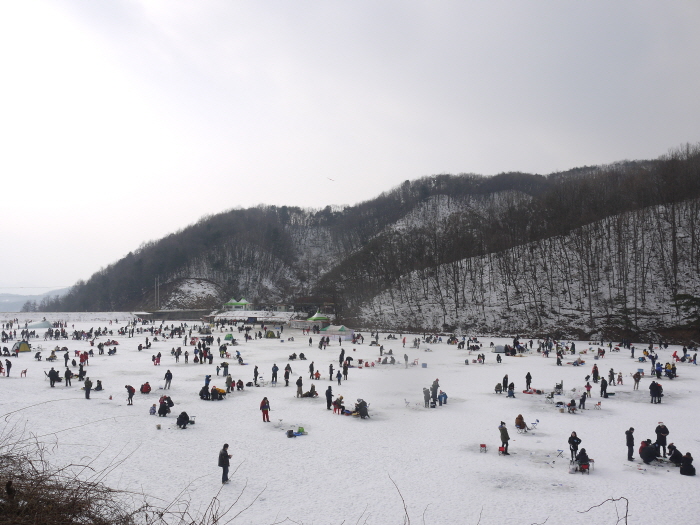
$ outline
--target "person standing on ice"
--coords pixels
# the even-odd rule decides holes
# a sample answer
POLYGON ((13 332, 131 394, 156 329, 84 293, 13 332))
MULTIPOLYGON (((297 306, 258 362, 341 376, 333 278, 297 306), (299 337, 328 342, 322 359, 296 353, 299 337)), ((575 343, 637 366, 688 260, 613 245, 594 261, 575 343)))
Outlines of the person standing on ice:
POLYGON ((430 390, 427 388, 423 388, 423 392, 425 405, 425 408, 429 408, 430 396, 430 390))
POLYGON ((433 406, 437 406, 437 399, 439 387, 439 380, 437 379, 432 383, 431 388, 431 396, 433 404, 433 406))
POLYGON ((498 428, 500 432, 501 443, 504 450, 503 455, 510 455, 508 451, 509 435, 506 426, 505 422, 501 421, 500 425, 498 428))
POLYGON ((222 449, 219 454, 218 462, 218 466, 223 469, 222 476, 222 484, 229 483, 228 472, 230 464, 230 460, 231 456, 228 452, 229 444, 224 444, 222 449))
POLYGON ((508 374, 506 374, 503 379, 502 382, 503 391, 507 391, 508 385, 508 374))
POLYGON ((254 368, 254 383, 257 387, 257 379, 259 374, 258 370, 258 366, 256 365, 254 368))
MULTIPOLYGON (((127 399, 127 405, 133 405, 133 397, 135 393, 135 389, 130 385, 125 385, 125 390, 126 388, 128 397, 127 399)), ((152 406, 155 407, 155 404, 152 406)))
POLYGON ((572 432, 568 440, 568 443, 570 447, 571 455, 571 461, 573 462, 576 457, 579 446, 582 440, 577 436, 576 432, 572 432))
POLYGON ((92 383, 89 378, 86 378, 84 383, 85 397, 86 399, 90 399, 90 392, 92 388, 92 383))
POLYGON ((327 410, 331 410, 332 400, 333 395, 332 392, 332 388, 330 385, 325 392, 327 404, 327 410))
POLYGON ((165 381, 165 389, 170 389, 172 377, 172 374, 170 370, 167 370, 167 371, 164 377, 165 381))
POLYGON ((408 366, 408 358, 407 354, 404 354, 405 368, 409 367, 408 366))
POLYGON ((270 422, 269 415, 270 407, 269 402, 267 397, 264 397, 260 405, 260 409, 262 412, 263 422, 270 422))
POLYGON ((311 379, 313 380, 314 378, 314 362, 312 361, 309 366, 310 378, 311 379))
POLYGON ((333 381, 333 374, 334 370, 332 362, 329 366, 329 380, 332 381, 333 381))
POLYGON ((528 372, 525 377, 526 381, 526 390, 530 390, 531 385, 531 381, 532 377, 530 373, 531 372, 528 372))
POLYGON ((276 364, 277 363, 273 363, 272 372, 272 376, 271 383, 276 385, 277 381, 277 373, 279 369, 276 364))
POLYGON ((336 378, 338 382, 338 385, 341 385, 342 374, 340 370, 338 370, 336 374, 336 378))
POLYGON ((663 457, 667 457, 667 452, 666 448, 667 442, 667 438, 669 431, 665 424, 663 422, 659 422, 657 427, 656 427, 655 431, 657 438, 656 443, 659 447, 659 448, 663 450, 663 457))
POLYGON ((626 444, 628 451, 628 461, 633 461, 634 459, 633 455, 634 445, 634 435, 633 437, 634 428, 630 427, 625 433, 626 437, 626 444))
POLYGON ((579 402, 579 406, 578 408, 582 410, 585 410, 585 404, 587 396, 587 392, 583 392, 580 397, 579 402))
POLYGON ((303 381, 301 376, 300 375, 297 381, 296 380, 297 392, 296 397, 298 398, 303 396, 303 381))

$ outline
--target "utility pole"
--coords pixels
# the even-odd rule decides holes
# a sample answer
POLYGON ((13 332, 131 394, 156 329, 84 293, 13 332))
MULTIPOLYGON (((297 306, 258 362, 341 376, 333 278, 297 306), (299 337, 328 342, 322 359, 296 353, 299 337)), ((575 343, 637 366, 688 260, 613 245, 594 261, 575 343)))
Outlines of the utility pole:
POLYGON ((156 276, 154 280, 154 297, 155 309, 158 310, 160 301, 159 300, 159 276, 156 276))

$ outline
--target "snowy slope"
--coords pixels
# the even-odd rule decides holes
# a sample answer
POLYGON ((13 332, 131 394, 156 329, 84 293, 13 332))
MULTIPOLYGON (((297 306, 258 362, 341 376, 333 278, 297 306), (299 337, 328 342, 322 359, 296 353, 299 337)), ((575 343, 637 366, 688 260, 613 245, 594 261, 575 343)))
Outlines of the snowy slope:
POLYGON ((357 322, 366 326, 401 326, 424 330, 444 330, 450 327, 460 327, 484 333, 514 333, 535 329, 540 333, 564 332, 589 334, 629 328, 647 330, 683 324, 673 298, 675 292, 700 296, 700 257, 695 226, 699 201, 693 200, 671 207, 660 206, 608 218, 575 230, 569 234, 537 241, 496 253, 465 259, 404 275, 388 290, 379 294, 362 308, 357 322))
MULTIPOLYGON (((53 365, 26 355, 14 359, 11 378, 0 377, 0 414, 6 414, 4 432, 14 428, 53 446, 50 460, 59 464, 93 462, 93 468, 103 468, 118 458, 125 459, 104 480, 113 487, 144 492, 167 503, 183 491, 195 507, 203 508, 221 489, 217 456, 223 442, 231 444, 233 480, 219 495, 223 504, 231 504, 245 490, 235 509, 241 509, 259 497, 234 523, 256 524, 287 523, 320 524, 362 523, 383 525, 404 523, 403 496, 412 523, 457 524, 614 524, 618 518, 610 502, 588 513, 579 513, 612 497, 626 496, 630 502, 629 524, 650 524, 650 502, 664 506, 652 517, 655 525, 694 523, 700 509, 695 490, 698 479, 680 476, 676 468, 644 467, 626 461, 625 430, 634 425, 638 441, 650 437, 659 420, 665 422, 671 433, 668 439, 684 451, 700 454, 699 423, 693 415, 700 388, 700 370, 692 365, 680 365, 678 380, 663 380, 665 395, 662 405, 649 404, 647 377, 635 392, 628 377, 638 366, 627 351, 607 354, 599 368, 623 371, 626 385, 609 389, 617 394, 602 402, 602 410, 590 410, 599 392, 581 415, 561 414, 541 396, 518 394, 515 400, 493 393, 493 387, 507 373, 519 392, 524 388, 524 374, 531 371, 534 387, 549 390, 562 379, 566 390, 582 388, 592 362, 589 355, 585 368, 557 367, 554 360, 531 355, 507 359, 499 365, 486 346, 506 339, 482 339, 488 362, 466 366, 463 361, 476 357, 446 344, 428 345, 433 352, 402 348, 402 343, 379 340, 402 360, 403 354, 428 366, 383 365, 361 370, 354 367, 341 387, 327 379, 328 364, 338 365, 338 343, 323 352, 296 331, 285 329, 283 335, 296 341, 260 340, 238 346, 248 366, 230 368, 234 378, 250 381, 255 364, 268 380, 273 362, 283 368, 290 353, 306 352, 308 361, 293 361, 292 383, 301 374, 308 390, 308 365, 312 360, 323 375, 316 388, 322 393, 330 385, 349 402, 361 397, 370 403, 371 420, 340 416, 326 410, 324 399, 295 399, 295 386, 249 388, 220 402, 203 402, 196 396, 206 374, 213 374, 213 384, 223 383, 214 366, 176 363, 169 352, 182 341, 157 341, 148 352, 135 349, 146 337, 120 338, 117 356, 94 356, 87 370, 92 380, 101 379, 107 389, 86 401, 78 386, 50 388, 43 374, 53 365), (174 413, 165 419, 148 415, 148 407, 158 399, 158 390, 147 396, 136 394, 134 406, 126 406, 124 385, 149 381, 157 387, 168 368, 173 372, 174 413), (568 460, 556 457, 572 431, 577 431, 596 466, 590 476, 568 474, 568 460), (446 407, 424 409, 421 390, 437 378, 450 399, 446 407), (512 456, 498 457, 499 421, 509 424, 512 456), (537 429, 527 435, 516 434, 512 422, 520 412, 529 423, 539 419, 537 429), (175 427, 175 415, 183 410, 196 417, 196 424, 183 431, 175 427), (270 398, 272 423, 262 423, 258 407, 263 396, 270 398), (287 440, 284 429, 303 424, 309 435, 287 440), (151 365, 151 355, 159 351, 165 355, 161 367, 151 365), (481 442, 490 447, 486 455, 479 452, 481 442), (27 377, 18 377, 27 368, 27 377)), ((374 360, 378 355, 377 347, 343 345, 352 357, 374 360)), ((74 320, 77 328, 110 327, 101 313, 74 320)), ((87 342, 64 341, 71 352, 90 348, 87 342)), ((664 362, 676 346, 658 352, 664 362)), ((587 342, 577 342, 578 349, 587 348, 587 342)), ((50 348, 56 343, 34 341, 50 348)), ((123 320, 127 315, 109 314, 123 320)))
POLYGON ((200 308, 204 305, 220 305, 223 297, 220 286, 210 281, 201 279, 183 279, 178 281, 173 285, 164 302, 159 306, 163 309, 177 309, 200 308))

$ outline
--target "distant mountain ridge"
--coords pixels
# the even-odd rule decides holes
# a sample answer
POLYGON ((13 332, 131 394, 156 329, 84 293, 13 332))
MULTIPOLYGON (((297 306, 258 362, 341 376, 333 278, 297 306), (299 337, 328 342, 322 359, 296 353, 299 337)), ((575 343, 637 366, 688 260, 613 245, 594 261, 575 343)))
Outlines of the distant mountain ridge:
POLYGON ((0 312, 19 312, 28 304, 36 304, 37 309, 42 308, 41 303, 47 298, 53 298, 64 295, 69 292, 70 288, 61 288, 63 289, 52 290, 42 294, 20 294, 0 293, 0 312))
MULTIPOLYGON (((514 326, 521 330, 642 331, 673 326, 684 326, 691 322, 675 296, 698 295, 700 227, 696 201, 700 196, 700 146, 687 144, 656 160, 619 162, 608 166, 588 166, 546 176, 523 173, 506 173, 488 177, 473 175, 438 175, 407 181, 369 201, 346 207, 326 207, 320 210, 271 206, 233 210, 207 217, 158 241, 152 241, 72 288, 67 295, 46 304, 46 310, 73 311, 105 311, 146 309, 155 306, 154 280, 157 275, 167 292, 168 284, 196 278, 208 283, 207 305, 242 296, 255 303, 295 303, 298 298, 311 296, 331 298, 345 322, 427 330, 479 329, 484 331, 504 329, 492 319, 512 317, 512 309, 519 301, 490 304, 491 318, 475 316, 469 303, 450 291, 466 277, 476 286, 498 287, 493 297, 536 294, 522 272, 529 272, 538 279, 555 279, 549 268, 560 257, 574 258, 582 268, 568 290, 573 309, 547 309, 544 298, 533 301, 548 312, 539 316, 529 306, 514 326), (597 247, 593 258, 584 249, 574 254, 567 238, 580 239, 585 231, 592 249, 605 242, 611 251, 628 253, 625 280, 635 279, 634 287, 615 288, 614 298, 605 293, 586 295, 593 282, 583 276, 600 269, 607 252, 597 247), (675 276, 658 289, 657 303, 676 312, 659 312, 658 322, 650 323, 639 291, 632 303, 619 295, 648 286, 651 268, 675 276), (637 256, 625 236, 641 228, 665 233, 656 237, 639 236, 658 248, 671 265, 652 266, 637 256), (549 242, 568 246, 560 253, 550 250, 532 260, 547 268, 544 272, 516 264, 528 249, 533 253, 549 242), (476 262, 493 274, 499 263, 498 284, 489 276, 459 271, 476 262), (442 314, 419 315, 423 308, 443 310, 442 314), (387 316, 382 305, 392 305, 392 314, 387 316), (623 223, 637 224, 630 230, 616 225, 623 223), (586 323, 574 322, 571 316, 585 317, 586 323), (406 299, 399 309, 395 297, 406 299), (590 313, 604 311, 605 316, 590 313)), ((180 289, 178 302, 161 294, 161 304, 192 303, 180 289)), ((547 294, 561 294, 551 282, 547 294)))

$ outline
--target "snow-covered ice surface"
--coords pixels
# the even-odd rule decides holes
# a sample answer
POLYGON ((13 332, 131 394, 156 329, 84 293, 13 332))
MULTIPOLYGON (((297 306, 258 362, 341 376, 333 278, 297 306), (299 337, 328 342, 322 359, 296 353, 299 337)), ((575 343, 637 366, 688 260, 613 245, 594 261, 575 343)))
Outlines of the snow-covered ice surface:
MULTIPOLYGON (((661 405, 649 404, 648 374, 634 392, 630 375, 639 367, 626 350, 610 353, 597 362, 604 375, 611 368, 624 373, 625 385, 608 388, 617 395, 602 401, 602 411, 592 409, 600 399, 597 385, 584 413, 560 413, 541 396, 518 393, 515 400, 494 393, 494 386, 507 373, 521 393, 526 372, 532 373, 534 388, 551 391, 556 382, 563 380, 566 393, 576 388, 576 398, 594 361, 589 354, 584 367, 556 366, 555 359, 531 355, 505 358, 499 365, 487 345, 508 340, 482 337, 487 364, 463 364, 476 356, 444 344, 428 344, 432 352, 403 348, 400 341, 379 340, 402 364, 350 369, 348 381, 339 386, 328 379, 328 364, 338 367, 339 343, 322 352, 298 331, 285 329, 283 335, 296 341, 258 340, 238 346, 248 366, 231 365, 233 379, 251 380, 256 363, 267 382, 273 362, 280 366, 280 385, 244 389, 219 402, 200 401, 197 395, 206 374, 213 374, 213 385, 224 386, 213 365, 175 364, 169 350, 182 344, 182 339, 155 342, 149 352, 135 349, 147 336, 120 337, 117 355, 91 357, 87 375, 106 387, 86 400, 79 386, 50 388, 44 374, 52 365, 62 371, 62 357, 53 365, 27 354, 13 360, 11 378, 0 377, 0 414, 6 414, 4 431, 14 427, 36 435, 41 442, 57 444, 49 460, 57 464, 93 462, 96 469, 125 458, 104 480, 115 488, 144 492, 167 503, 183 491, 195 507, 203 509, 221 488, 217 457, 223 443, 230 443, 233 477, 219 495, 223 504, 231 504, 245 487, 238 511, 258 498, 234 523, 265 524, 284 522, 310 524, 404 524, 403 495, 412 523, 437 524, 477 524, 515 524, 615 524, 618 518, 612 502, 585 513, 579 513, 610 498, 629 498, 629 524, 663 524, 695 523, 700 509, 696 495, 698 479, 681 476, 676 468, 627 462, 624 431, 634 425, 636 442, 652 437, 659 420, 670 429, 669 439, 682 451, 700 455, 697 409, 700 369, 680 362, 678 379, 662 381, 665 396, 661 405), (370 402, 370 420, 340 416, 326 409, 323 393, 329 385, 349 403, 361 397, 370 402), (590 475, 569 474, 567 438, 575 430, 596 466, 590 475), (174 373, 170 394, 176 406, 166 419, 148 415, 148 408, 158 400, 163 377, 168 368, 174 373), (306 392, 309 386, 308 365, 313 361, 324 376, 316 383, 319 399, 296 399, 294 382, 301 374, 306 392), (434 409, 423 408, 422 390, 436 378, 449 397, 448 405, 434 409), (497 456, 500 420, 509 425, 511 457, 497 456), (135 394, 134 406, 126 406, 126 383, 137 388, 147 380, 155 387, 150 395, 135 394), (304 352, 309 360, 290 362, 294 372, 287 388, 281 374, 291 352, 304 352), (516 434, 513 420, 521 412, 528 423, 540 419, 537 428, 526 435, 516 434), (182 409, 196 417, 196 424, 183 431, 175 427, 175 418, 182 409), (262 423, 259 405, 264 395, 271 401, 271 423, 262 423), (302 425, 309 434, 290 440, 283 431, 302 425), (403 353, 428 367, 403 365, 403 353), (164 356, 160 367, 152 366, 151 355, 160 351, 164 356), (479 453, 480 443, 488 444, 488 453, 479 453)), ((82 314, 75 328, 106 327, 116 330, 124 321, 109 327, 104 320, 108 314, 82 314)), ((377 359, 378 347, 343 343, 343 348, 356 359, 377 359)), ((89 349, 88 342, 59 341, 72 351, 89 349)), ((657 351, 664 363, 679 346, 657 351)), ((58 343, 40 339, 32 342, 50 350, 58 343)), ((577 350, 589 347, 587 342, 577 342, 577 350)))

